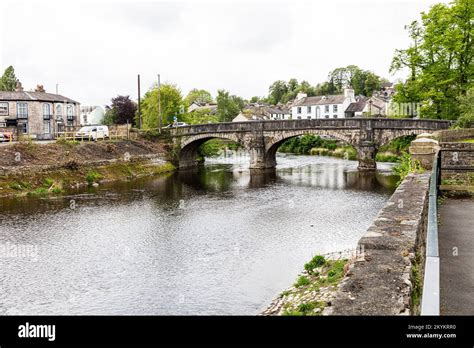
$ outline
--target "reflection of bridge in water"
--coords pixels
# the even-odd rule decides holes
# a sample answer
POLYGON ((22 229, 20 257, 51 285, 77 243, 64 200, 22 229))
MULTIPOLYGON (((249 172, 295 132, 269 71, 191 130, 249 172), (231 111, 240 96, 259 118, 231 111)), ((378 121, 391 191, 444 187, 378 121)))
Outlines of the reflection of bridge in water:
POLYGON ((174 128, 170 130, 176 152, 176 161, 180 168, 185 168, 197 166, 198 148, 202 143, 214 138, 218 138, 230 140, 239 144, 250 152, 250 169, 259 169, 274 168, 276 164, 276 153, 279 146, 285 141, 290 138, 307 134, 330 136, 347 143, 356 149, 359 163, 358 168, 362 170, 372 170, 376 169, 375 156, 379 148, 396 138, 409 135, 413 135, 449 128, 450 121, 434 120, 374 118, 351 118, 349 119, 321 119, 299 120, 256 121, 195 125, 191 126, 174 128))

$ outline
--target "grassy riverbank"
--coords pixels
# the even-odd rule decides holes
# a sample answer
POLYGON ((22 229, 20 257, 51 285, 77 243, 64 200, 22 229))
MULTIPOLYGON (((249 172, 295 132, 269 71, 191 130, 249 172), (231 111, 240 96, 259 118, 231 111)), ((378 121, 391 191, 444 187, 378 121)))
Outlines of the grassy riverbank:
POLYGON ((339 285, 348 271, 350 263, 349 258, 333 258, 317 255, 305 265, 305 271, 299 275, 292 287, 282 292, 262 314, 267 315, 300 316, 305 316, 324 315, 325 309, 331 306, 339 285))
POLYGON ((82 186, 96 186, 106 182, 129 180, 140 177, 156 175, 170 172, 175 170, 174 166, 165 160, 164 144, 144 140, 142 141, 125 141, 89 143, 70 142, 43 143, 23 142, 5 146, 0 149, 0 196, 32 196, 59 195, 68 190, 82 186))
POLYGON ((176 168, 170 163, 150 164, 148 160, 137 159, 129 162, 118 162, 105 165, 96 166, 86 165, 75 168, 58 168, 43 171, 4 176, 0 176, 0 196, 35 196, 58 195, 65 193, 70 189, 86 186, 96 186, 107 182, 131 180, 137 178, 147 176, 152 176, 172 172, 176 168))
MULTIPOLYGON (((351 146, 337 140, 331 139, 326 139, 313 135, 304 135, 302 136, 289 139, 282 144, 279 149, 279 152, 289 153, 330 156, 352 160, 357 160, 357 151, 351 146)), ((376 161, 381 162, 399 162, 403 153, 408 151, 409 144, 416 136, 407 136, 405 137, 398 138, 380 148, 376 156, 376 161)))

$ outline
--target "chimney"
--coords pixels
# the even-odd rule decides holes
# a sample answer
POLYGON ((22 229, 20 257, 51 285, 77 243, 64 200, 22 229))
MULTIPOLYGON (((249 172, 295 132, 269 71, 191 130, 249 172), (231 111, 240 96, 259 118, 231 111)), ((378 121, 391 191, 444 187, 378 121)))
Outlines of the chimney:
POLYGON ((35 91, 36 92, 44 92, 42 93, 46 92, 43 86, 44 85, 37 85, 35 91))
POLYGON ((350 98, 351 101, 355 101, 354 92, 355 91, 351 88, 344 88, 344 97, 345 99, 350 98))
POLYGON ((18 81, 16 85, 15 91, 18 92, 23 92, 23 88, 21 82, 18 81))
POLYGON ((307 97, 307 94, 302 92, 299 92, 296 97, 296 100, 299 100, 307 97))

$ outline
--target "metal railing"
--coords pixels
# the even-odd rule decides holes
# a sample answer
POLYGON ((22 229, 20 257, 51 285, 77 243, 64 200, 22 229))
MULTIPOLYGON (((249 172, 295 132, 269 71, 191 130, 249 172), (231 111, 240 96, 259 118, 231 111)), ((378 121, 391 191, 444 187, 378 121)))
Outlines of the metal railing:
POLYGON ((437 206, 438 190, 441 175, 441 150, 435 156, 430 180, 428 210, 428 217, 426 241, 425 267, 422 298, 421 305, 421 315, 440 315, 440 263, 439 254, 438 231, 437 206))

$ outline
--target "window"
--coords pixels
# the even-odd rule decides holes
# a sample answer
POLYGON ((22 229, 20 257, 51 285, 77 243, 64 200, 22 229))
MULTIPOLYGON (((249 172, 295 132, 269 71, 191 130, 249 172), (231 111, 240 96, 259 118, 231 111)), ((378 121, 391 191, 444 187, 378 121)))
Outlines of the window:
POLYGON ((325 105, 325 112, 329 112, 329 105, 325 105))
POLYGON ((75 124, 73 124, 73 120, 68 120, 67 122, 67 126, 71 127, 75 124))
POLYGON ((307 119, 311 119, 311 115, 307 115, 307 119))
POLYGON ((320 116, 320 108, 318 105, 316 108, 316 118, 319 118, 320 116))
POLYGON ((22 131, 23 134, 27 134, 28 132, 28 123, 25 122, 20 124, 22 131))
POLYGON ((44 134, 50 134, 51 132, 51 128, 50 121, 48 120, 44 120, 43 122, 43 126, 44 134))
POLYGON ((335 113, 335 115, 333 115, 333 118, 337 118, 338 117, 335 113))
POLYGON ((338 105, 333 105, 333 112, 338 112, 338 105))
POLYGON ((307 109, 307 113, 311 113, 311 106, 308 106, 307 109))
POLYGON ((56 114, 58 118, 62 118, 62 107, 59 103, 57 106, 56 104, 56 114))
POLYGON ((28 118, 28 104, 26 103, 17 103, 17 118, 24 118, 24 119, 28 118))
POLYGON ((69 120, 73 120, 74 118, 74 105, 71 105, 71 104, 67 106, 67 119, 69 120))
POLYGON ((325 118, 329 118, 329 115, 325 115, 325 118))
POLYGON ((45 120, 49 120, 51 117, 51 109, 50 104, 45 103, 44 105, 43 103, 43 119, 45 120))
POLYGON ((297 107, 297 113, 300 114, 301 114, 302 107, 301 109, 301 107, 297 107))
POLYGON ((0 105, 0 115, 3 116, 8 116, 9 114, 9 109, 8 102, 1 102, 0 105))

